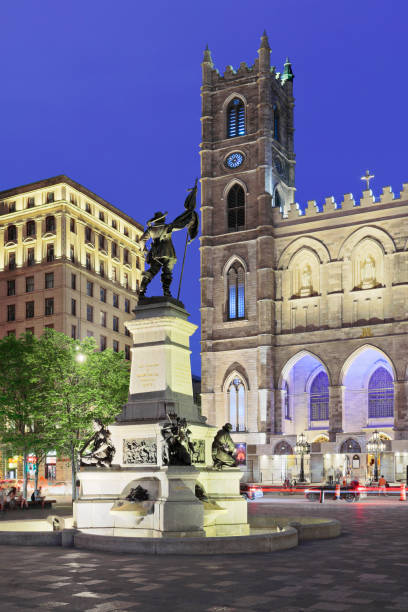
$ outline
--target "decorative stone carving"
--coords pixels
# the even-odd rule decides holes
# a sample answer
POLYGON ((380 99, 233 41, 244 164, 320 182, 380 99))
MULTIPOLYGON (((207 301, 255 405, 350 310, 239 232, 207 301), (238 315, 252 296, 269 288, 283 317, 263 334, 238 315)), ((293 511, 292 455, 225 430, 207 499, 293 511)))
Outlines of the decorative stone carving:
POLYGON ((205 440, 192 440, 191 443, 193 448, 191 454, 192 464, 205 464, 205 440))
POLYGON ((83 466, 106 467, 110 467, 115 453, 115 448, 112 443, 110 432, 99 419, 94 419, 94 433, 85 443, 79 452, 80 465, 83 466))
POLYGON ((312 295, 313 291, 312 278, 312 273, 310 265, 307 264, 303 269, 301 273, 300 294, 303 297, 312 295))
POLYGON ((127 439, 123 440, 123 463, 132 465, 137 464, 157 464, 157 446, 155 438, 147 439, 127 439))
POLYGON ((362 289, 365 289, 375 287, 376 283, 376 275, 375 262, 373 258, 369 254, 364 260, 361 265, 361 285, 362 289))

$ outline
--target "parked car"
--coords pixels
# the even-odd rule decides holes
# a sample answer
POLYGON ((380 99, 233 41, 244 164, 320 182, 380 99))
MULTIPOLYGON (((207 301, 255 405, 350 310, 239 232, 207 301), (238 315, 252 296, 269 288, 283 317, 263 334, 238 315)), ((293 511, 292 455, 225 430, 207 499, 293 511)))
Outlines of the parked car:
POLYGON ((256 484, 252 483, 240 483, 240 492, 243 497, 248 500, 254 500, 263 497, 264 493, 261 485, 256 484))

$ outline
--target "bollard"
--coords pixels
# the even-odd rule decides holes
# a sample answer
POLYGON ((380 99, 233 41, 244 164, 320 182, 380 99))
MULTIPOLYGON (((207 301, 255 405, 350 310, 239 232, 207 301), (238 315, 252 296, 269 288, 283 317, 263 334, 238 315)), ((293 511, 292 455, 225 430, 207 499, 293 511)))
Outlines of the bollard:
POLYGON ((405 483, 401 483, 400 494, 400 501, 406 501, 406 487, 405 483))
POLYGON ((335 487, 335 494, 334 498, 335 500, 340 499, 340 484, 336 484, 335 487))

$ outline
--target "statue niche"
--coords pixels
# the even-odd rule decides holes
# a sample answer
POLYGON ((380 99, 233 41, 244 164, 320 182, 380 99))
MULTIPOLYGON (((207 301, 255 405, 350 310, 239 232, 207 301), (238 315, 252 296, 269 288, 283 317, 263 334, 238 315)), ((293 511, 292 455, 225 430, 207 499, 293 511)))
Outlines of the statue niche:
POLYGON ((301 297, 305 297, 313 295, 312 271, 310 265, 306 264, 300 273, 300 286, 299 293, 301 297))

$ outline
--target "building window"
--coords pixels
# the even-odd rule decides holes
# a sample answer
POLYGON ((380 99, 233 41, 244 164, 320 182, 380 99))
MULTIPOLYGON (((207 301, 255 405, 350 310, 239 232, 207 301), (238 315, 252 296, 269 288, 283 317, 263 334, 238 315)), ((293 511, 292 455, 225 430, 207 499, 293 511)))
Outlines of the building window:
POLYGON ((227 136, 230 138, 245 135, 245 108, 244 104, 240 98, 234 98, 228 106, 227 115, 227 136))
POLYGON ((105 275, 104 263, 101 261, 100 260, 99 267, 99 272, 101 277, 104 277, 105 275))
POLYGON ((88 252, 86 255, 86 269, 91 270, 91 256, 88 252))
POLYGON ((29 276, 31 277, 26 277, 26 292, 30 292, 34 291, 34 276, 29 276))
POLYGON ((100 350, 103 351, 106 349, 107 345, 107 340, 106 336, 101 335, 100 338, 100 350))
POLYGON ((27 208, 33 208, 35 205, 35 198, 33 197, 28 197, 27 204, 27 208))
POLYGON ((72 263, 75 263, 75 250, 73 245, 71 245, 70 248, 70 259, 72 263))
POLYGON ((394 413, 393 407, 394 401, 394 388, 392 376, 385 367, 378 367, 370 378, 368 386, 368 418, 373 418, 392 417, 394 413))
POLYGON ((49 316, 54 314, 54 298, 46 298, 45 301, 45 316, 49 316))
POLYGON ((124 287, 127 289, 129 289, 129 281, 128 274, 124 274, 124 287))
POLYGON ((86 336, 88 337, 92 337, 94 336, 94 332, 90 330, 87 330, 86 336))
POLYGON ((72 217, 70 220, 70 230, 72 233, 76 233, 76 228, 75 221, 72 217))
POLYGON ((49 329, 54 329, 54 324, 46 324, 44 327, 44 328, 49 329))
POLYGON ((113 340, 113 351, 117 353, 118 351, 119 353, 119 342, 117 340, 113 340))
POLYGON ((87 202, 86 201, 85 207, 85 211, 90 214, 92 214, 91 211, 91 207, 89 203, 87 202))
POLYGON ((289 388, 287 383, 285 380, 283 387, 284 395, 283 399, 284 409, 284 416, 286 420, 290 420, 290 411, 289 392, 289 388))
POLYGON ((47 247, 47 254, 46 258, 47 262, 51 262, 54 261, 54 245, 52 244, 48 244, 47 247))
POLYGON ((34 248, 29 248, 27 251, 27 265, 30 266, 34 265, 35 263, 35 253, 34 248))
POLYGON ((76 299, 71 298, 71 314, 72 316, 76 316, 76 299))
POLYGON ((242 380, 237 377, 232 380, 228 388, 229 408, 229 420, 234 431, 245 431, 245 388, 242 380))
POLYGON ((126 336, 130 336, 130 332, 128 328, 126 326, 125 328, 125 332, 124 332, 126 336))
POLYGON ((30 302, 26 302, 26 318, 33 318, 34 316, 35 305, 34 301, 28 301, 30 302))
POLYGON ((8 296, 12 296, 15 295, 15 281, 14 279, 12 280, 8 280, 7 283, 7 294, 8 296))
POLYGON ((70 203, 73 203, 71 204, 77 205, 77 201, 75 196, 72 192, 70 195, 70 203))
POLYGON ((71 325, 71 338, 75 340, 76 338, 77 340, 77 329, 76 325, 71 325))
POLYGON ((277 106, 276 103, 273 107, 273 113, 274 111, 273 118, 273 135, 274 139, 278 142, 280 142, 280 124, 279 111, 277 106))
POLYGON ((136 267, 137 269, 141 269, 140 261, 140 257, 136 257, 136 267))
POLYGON ((45 276, 45 289, 50 289, 54 288, 54 273, 52 272, 50 273, 46 273, 45 276))
POLYGON ((27 237, 34 237, 36 234, 36 225, 34 220, 31 220, 27 222, 26 227, 26 233, 27 237))
POLYGON ((106 327, 107 325, 107 313, 103 311, 101 311, 100 314, 100 324, 102 327, 106 327))
POLYGON ((55 217, 53 216, 47 216, 46 218, 46 222, 45 226, 46 228, 46 232, 49 232, 54 233, 55 231, 56 226, 55 221, 55 217))
POLYGON ((321 371, 313 380, 310 390, 310 420, 313 421, 329 420, 329 381, 326 372, 321 371))
POLYGON ((53 203, 54 201, 54 192, 48 192, 47 195, 47 203, 53 203))
POLYGON ((9 270, 14 270, 16 267, 16 255, 14 252, 10 252, 9 255, 9 266, 8 264, 9 270))
POLYGON ((113 219, 112 220, 112 228, 117 229, 117 221, 113 219))
POLYGON ((130 346, 129 345, 125 345, 125 358, 126 360, 130 360, 131 356, 130 350, 130 346))
POLYGON ((129 264, 129 253, 128 249, 124 249, 123 254, 123 260, 125 264, 129 264))
POLYGON ((129 236, 129 232, 127 227, 124 227, 123 231, 124 235, 128 237, 129 236))
POLYGON ((93 282, 89 281, 87 281, 86 288, 87 286, 86 292, 87 290, 87 296, 92 297, 93 297, 94 291, 94 286, 93 282))
POLYGON ((106 289, 101 287, 100 290, 100 301, 106 303, 106 289))
POLYGON ((99 250, 105 250, 105 239, 103 235, 99 234, 98 237, 98 244, 99 250))
POLYGON ((8 227, 7 234, 7 238, 8 242, 13 242, 17 240, 17 229, 15 225, 11 225, 8 227))
POLYGON ((239 184, 233 185, 228 194, 227 201, 228 229, 230 231, 236 231, 244 229, 245 223, 245 194, 243 189, 239 184))
POLYGON ((71 288, 72 290, 76 290, 76 276, 75 274, 71 274, 71 288))
POLYGON ((16 330, 8 330, 7 332, 7 336, 16 336, 16 330))
POLYGON ((229 269, 227 274, 228 288, 228 319, 232 320, 245 318, 245 272, 243 266, 235 262, 229 269))
POLYGON ((115 282, 117 281, 117 270, 114 266, 112 269, 112 281, 115 282))
POLYGON ((26 333, 32 333, 30 334, 34 335, 34 327, 30 327, 25 329, 26 333))
POLYGON ((111 254, 112 252, 112 257, 116 258, 117 256, 117 244, 114 242, 112 242, 112 249, 111 254))
POLYGON ((92 243, 92 231, 90 227, 85 227, 85 238, 86 242, 91 243, 92 243))
POLYGON ((124 304, 124 309, 126 313, 130 313, 130 300, 126 298, 125 297, 124 304))
POLYGON ((93 322, 93 307, 89 305, 87 305, 87 321, 92 322, 93 322))
POLYGON ((119 295, 114 293, 113 294, 113 307, 119 308, 119 295))
POLYGON ((99 212, 99 219, 104 222, 105 221, 105 217, 104 212, 100 211, 99 212))
POLYGON ((119 330, 119 318, 115 316, 113 316, 113 331, 118 332, 119 330))
POLYGON ((7 306, 7 321, 15 321, 15 304, 12 304, 7 306))

